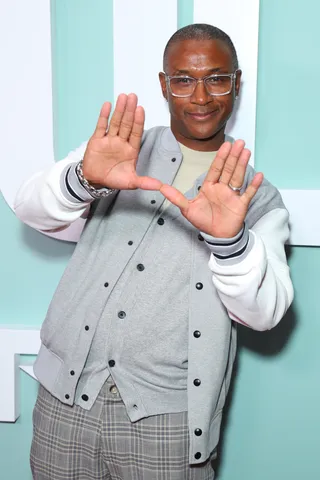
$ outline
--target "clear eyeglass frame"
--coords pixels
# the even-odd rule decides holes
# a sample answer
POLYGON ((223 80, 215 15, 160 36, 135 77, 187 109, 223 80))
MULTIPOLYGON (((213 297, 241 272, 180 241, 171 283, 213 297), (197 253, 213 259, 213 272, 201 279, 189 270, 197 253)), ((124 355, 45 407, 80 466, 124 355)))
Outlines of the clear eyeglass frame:
POLYGON ((235 72, 228 74, 211 74, 201 78, 197 79, 193 77, 187 75, 169 76, 164 72, 167 88, 172 96, 182 98, 186 98, 192 96, 199 83, 203 82, 207 92, 211 96, 224 96, 230 94, 233 88, 236 77, 239 70, 236 70, 235 72), (211 93, 208 89, 206 83, 206 79, 212 78, 223 77, 229 77, 231 80, 231 84, 230 88, 227 92, 221 93, 211 93), (170 80, 175 78, 177 79, 179 78, 183 78, 195 80, 194 88, 192 92, 184 95, 178 94, 173 93, 171 87, 170 80))

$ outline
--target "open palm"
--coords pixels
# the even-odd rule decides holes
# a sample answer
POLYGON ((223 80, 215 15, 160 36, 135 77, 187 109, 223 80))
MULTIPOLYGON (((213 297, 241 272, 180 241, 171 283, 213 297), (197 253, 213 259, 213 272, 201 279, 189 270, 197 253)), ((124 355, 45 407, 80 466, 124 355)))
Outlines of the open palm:
POLYGON ((230 185, 237 188, 242 187, 244 180, 247 165, 251 155, 250 151, 244 148, 244 142, 240 139, 232 145, 228 142, 224 143, 220 148, 212 164, 197 196, 192 200, 188 200, 183 194, 173 187, 168 185, 163 185, 160 190, 169 201, 180 208, 182 213, 197 229, 217 238, 232 238, 240 232, 251 200, 254 196, 262 183, 263 175, 258 172, 244 192, 232 190, 230 185))
POLYGON ((136 165, 139 153, 144 126, 145 113, 142 107, 137 106, 137 97, 133 94, 128 95, 122 94, 118 97, 115 109, 109 124, 108 122, 111 110, 111 105, 108 101, 102 107, 95 131, 88 143, 83 162, 83 173, 85 178, 92 184, 104 186, 116 189, 134 189, 139 188, 151 190, 156 190, 160 188, 161 182, 150 177, 141 177, 136 174, 136 165))

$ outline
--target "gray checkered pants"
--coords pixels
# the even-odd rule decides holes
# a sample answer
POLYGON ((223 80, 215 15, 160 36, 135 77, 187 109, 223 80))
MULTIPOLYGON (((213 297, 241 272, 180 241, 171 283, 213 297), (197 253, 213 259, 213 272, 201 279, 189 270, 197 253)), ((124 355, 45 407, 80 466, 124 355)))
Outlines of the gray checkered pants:
POLYGON ((33 424, 34 432, 31 450, 31 467, 34 480, 210 480, 214 479, 214 472, 210 460, 200 465, 190 466, 188 462, 189 439, 187 413, 173 413, 149 417, 134 423, 130 422, 124 405, 116 389, 110 382, 106 382, 91 410, 87 411, 78 406, 70 407, 57 400, 40 385, 39 392, 33 415, 33 424))

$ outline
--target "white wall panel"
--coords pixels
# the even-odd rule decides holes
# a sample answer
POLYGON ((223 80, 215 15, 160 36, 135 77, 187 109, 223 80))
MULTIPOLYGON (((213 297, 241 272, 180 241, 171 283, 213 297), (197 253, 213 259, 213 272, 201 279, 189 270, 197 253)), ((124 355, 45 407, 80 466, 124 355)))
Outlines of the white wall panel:
POLYGON ((0 371, 1 385, 0 408, 0 422, 15 422, 20 414, 20 393, 19 370, 19 366, 30 375, 34 377, 32 366, 20 366, 20 354, 32 355, 37 354, 40 347, 40 333, 39 328, 35 328, 4 326, 0 326, 0 371))
POLYGON ((258 51, 259 11, 259 0, 222 0, 194 0, 194 23, 208 23, 218 27, 227 33, 231 38, 237 51, 240 67, 243 71, 241 92, 238 101, 237 109, 227 131, 231 135, 236 138, 241 138, 246 141, 247 147, 250 148, 253 154, 251 163, 254 163, 255 130, 256 118, 257 65, 258 51))
POLYGON ((162 95, 158 78, 158 74, 162 69, 162 57, 165 46, 169 38, 177 30, 177 0, 163 0, 156 2, 148 0, 114 0, 114 76, 115 98, 120 93, 126 93, 135 92, 139 98, 139 104, 146 109, 146 128, 158 125, 169 125, 168 109, 162 95))
POLYGON ((288 243, 291 245, 302 246, 320 246, 320 215, 318 214, 320 207, 320 190, 296 190, 284 189, 280 190, 283 200, 290 214, 290 239, 288 243))
POLYGON ((0 93, 1 169, 0 188, 7 202, 12 206, 19 185, 34 172, 51 165, 54 161, 53 142, 52 98, 51 36, 50 0, 12 0, 0 2, 0 56, 1 60, 0 93))

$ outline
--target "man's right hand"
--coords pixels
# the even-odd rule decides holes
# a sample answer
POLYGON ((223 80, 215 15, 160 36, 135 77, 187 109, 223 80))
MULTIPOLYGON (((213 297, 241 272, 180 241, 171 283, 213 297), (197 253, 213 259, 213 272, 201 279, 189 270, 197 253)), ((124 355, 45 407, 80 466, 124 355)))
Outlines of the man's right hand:
POLYGON ((95 131, 88 143, 83 162, 83 175, 90 184, 115 189, 135 189, 139 188, 147 190, 159 190, 163 184, 160 181, 150 177, 138 176, 136 172, 136 165, 139 153, 144 126, 144 122, 145 116, 143 107, 137 105, 137 96, 133 94, 126 95, 121 93, 117 100, 115 109, 109 124, 109 118, 111 110, 111 103, 106 102, 102 107, 95 131))

